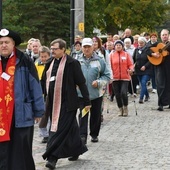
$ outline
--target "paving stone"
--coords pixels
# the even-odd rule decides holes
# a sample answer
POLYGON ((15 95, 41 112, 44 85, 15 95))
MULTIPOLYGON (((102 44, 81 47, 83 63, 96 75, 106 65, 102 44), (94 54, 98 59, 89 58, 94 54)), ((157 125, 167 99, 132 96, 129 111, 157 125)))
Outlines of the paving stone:
MULTIPOLYGON (((89 150, 85 154, 81 155, 78 161, 71 162, 66 159, 60 159, 57 163, 56 169, 61 170, 67 170, 65 169, 74 170, 115 170, 170 170, 170 109, 166 109, 162 112, 156 111, 157 105, 157 94, 150 93, 150 101, 143 104, 138 103, 139 98, 135 98, 135 103, 133 97, 129 97, 129 117, 117 117, 118 109, 115 100, 111 102, 105 98, 104 111, 103 113, 104 117, 104 122, 102 122, 100 134, 98 143, 92 143, 90 140, 90 136, 88 136, 87 146, 89 150), (136 114, 136 108, 137 110, 137 117, 136 114), (109 113, 106 113, 108 109, 109 113)), ((46 144, 41 144, 42 139, 39 135, 38 129, 38 125, 35 125, 35 130, 33 146, 33 153, 37 169, 38 170, 46 170, 45 165, 46 161, 42 159, 42 155, 45 150, 46 144)))

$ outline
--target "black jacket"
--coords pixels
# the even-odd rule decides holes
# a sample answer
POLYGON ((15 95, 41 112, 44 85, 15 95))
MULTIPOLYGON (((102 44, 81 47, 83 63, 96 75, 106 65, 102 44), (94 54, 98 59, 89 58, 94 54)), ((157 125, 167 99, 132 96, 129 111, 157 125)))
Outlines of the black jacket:
MULTIPOLYGON (((67 105, 67 111, 70 111, 77 110, 79 107, 78 97, 76 87, 79 86, 79 88, 83 96, 84 101, 84 105, 86 106, 90 105, 89 93, 86 85, 85 82, 86 81, 82 72, 80 64, 78 61, 67 55, 67 59, 64 72, 63 79, 62 93, 64 93, 67 105)), ((54 58, 50 58, 52 59, 46 64, 42 77, 42 82, 43 90, 46 97, 46 94, 48 98, 48 96, 46 90, 46 72, 49 68, 51 63, 54 58)))
POLYGON ((151 63, 149 61, 147 56, 148 54, 147 55, 148 51, 148 47, 144 46, 146 47, 141 48, 143 49, 136 48, 133 54, 133 58, 135 65, 135 74, 138 75, 150 75, 150 77, 153 73, 153 67, 151 63), (145 66, 146 67, 145 71, 142 71, 140 70, 142 66, 145 66))

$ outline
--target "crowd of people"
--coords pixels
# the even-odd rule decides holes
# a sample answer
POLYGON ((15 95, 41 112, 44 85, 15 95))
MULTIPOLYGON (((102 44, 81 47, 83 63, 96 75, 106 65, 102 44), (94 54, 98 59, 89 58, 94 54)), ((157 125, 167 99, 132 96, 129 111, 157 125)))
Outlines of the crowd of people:
POLYGON ((35 170, 35 165, 32 153, 32 147, 34 127, 35 122, 39 124, 39 133, 42 138, 42 143, 46 143, 46 150, 42 157, 47 161, 45 166, 50 169, 55 169, 58 159, 66 158, 70 161, 76 161, 81 154, 85 153, 88 149, 86 145, 89 134, 93 143, 99 142, 100 129, 103 118, 103 113, 104 95, 107 93, 111 102, 113 102, 115 98, 119 111, 116 115, 127 117, 129 112, 128 107, 128 99, 130 95, 139 99, 139 104, 143 104, 149 100, 148 83, 152 84, 152 92, 158 94, 158 111, 163 111, 165 106, 170 107, 170 74, 168 73, 170 65, 170 51, 169 32, 166 28, 161 31, 160 36, 162 42, 158 42, 158 35, 156 32, 132 35, 132 31, 127 27, 122 35, 108 33, 106 42, 104 44, 98 36, 84 38, 77 35, 75 41, 70 50, 70 54, 66 54, 67 45, 64 39, 55 39, 51 42, 49 47, 43 46, 40 40, 32 37, 28 42, 27 49, 22 53, 17 47, 21 42, 20 34, 8 29, 0 29, 0 87, 0 103, 1 107, 0 116, 0 169, 5 170, 35 170))

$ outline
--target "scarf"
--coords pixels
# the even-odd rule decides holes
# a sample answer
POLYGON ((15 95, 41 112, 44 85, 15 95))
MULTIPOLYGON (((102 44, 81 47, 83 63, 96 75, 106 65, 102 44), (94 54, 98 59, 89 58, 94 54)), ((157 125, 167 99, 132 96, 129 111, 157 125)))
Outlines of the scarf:
MULTIPOLYGON (((60 115, 61 104, 62 88, 63 78, 64 70, 66 61, 66 57, 65 54, 62 58, 58 68, 57 74, 55 80, 54 94, 53 101, 52 117, 51 130, 52 132, 56 132, 57 130, 59 117, 60 115)), ((47 89, 46 87, 47 93, 48 93, 50 78, 51 78, 51 74, 54 62, 54 60, 53 60, 47 72, 46 71, 47 79, 46 85, 47 89)))
POLYGON ((3 72, 2 67, 1 59, 0 62, 0 87, 1 85, 0 92, 0 142, 9 141, 10 139, 10 132, 12 121, 14 105, 14 76, 16 60, 16 56, 15 54, 9 58, 6 67, 5 72, 3 72))

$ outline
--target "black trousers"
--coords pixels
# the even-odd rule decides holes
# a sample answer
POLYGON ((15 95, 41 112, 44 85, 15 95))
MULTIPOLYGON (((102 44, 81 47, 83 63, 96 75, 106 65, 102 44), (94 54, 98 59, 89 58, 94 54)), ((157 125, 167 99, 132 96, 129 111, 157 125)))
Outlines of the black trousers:
POLYGON ((34 129, 32 125, 32 127, 20 128, 15 128, 13 125, 12 130, 11 140, 6 142, 1 142, 0 145, 0 170, 35 170, 35 166, 34 161, 32 155, 32 149, 33 133, 34 129))
POLYGON ((128 98, 127 94, 128 90, 129 81, 123 81, 119 80, 121 81, 113 81, 113 83, 112 83, 116 99, 117 103, 117 106, 120 108, 124 106, 127 106, 128 104, 128 98))
MULTIPOLYGON (((90 110, 90 136, 95 137, 97 137, 99 134, 101 123, 101 117, 102 105, 103 97, 99 97, 99 98, 92 100, 91 101, 91 106, 92 106, 90 110)), ((79 98, 80 104, 80 109, 79 120, 80 132, 80 136, 83 137, 87 138, 88 132, 88 121, 89 113, 87 114, 83 117, 82 116, 82 112, 81 112, 84 107, 84 103, 82 98, 79 98)))
POLYGON ((158 105, 161 106, 165 106, 170 105, 170 76, 169 72, 170 64, 170 55, 169 55, 165 57, 163 62, 159 65, 155 66, 155 78, 157 87, 158 99, 158 105))

